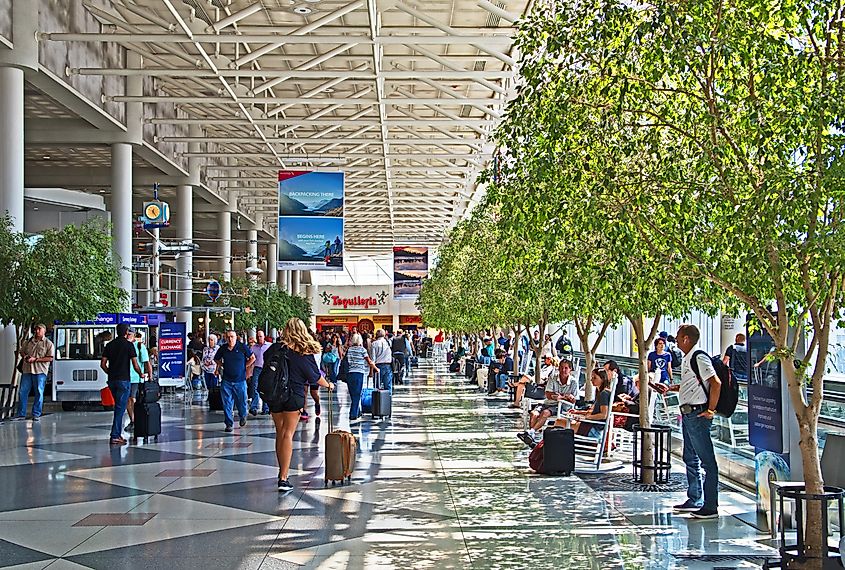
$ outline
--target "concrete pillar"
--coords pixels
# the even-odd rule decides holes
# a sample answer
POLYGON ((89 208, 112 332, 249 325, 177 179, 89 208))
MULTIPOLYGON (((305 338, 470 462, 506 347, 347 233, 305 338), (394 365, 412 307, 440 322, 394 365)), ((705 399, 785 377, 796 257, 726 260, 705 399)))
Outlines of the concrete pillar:
POLYGON ((247 271, 250 281, 254 282, 258 282, 258 274, 254 271, 258 269, 258 232, 256 228, 248 229, 247 236, 247 267, 249 271, 247 271))
POLYGON ((392 324, 394 333, 399 330, 400 326, 399 313, 398 315, 398 312, 392 315, 392 324))
POLYGON ((228 211, 223 211, 218 214, 218 245, 219 266, 220 278, 224 281, 231 281, 232 266, 231 263, 231 213, 228 211))
POLYGON ((24 198, 24 72, 20 69, 9 67, 0 67, 0 213, 7 213, 12 219, 13 228, 17 231, 23 231, 24 198))
MULTIPOLYGON (((131 274, 133 225, 132 216, 132 148, 130 144, 122 143, 116 143, 111 146, 111 156, 112 160, 111 169, 111 220, 112 226, 113 252, 119 265, 119 287, 129 294, 131 304, 132 282, 131 274)), ((129 303, 124 308, 128 311, 130 307, 129 303)))
MULTIPOLYGON (((175 213, 175 223, 178 240, 192 242, 193 238, 192 226, 193 214, 192 206, 193 192, 193 186, 185 184, 177 186, 176 191, 177 195, 175 213)), ((192 278, 193 268, 193 260, 192 253, 181 253, 176 261, 177 267, 177 295, 174 301, 178 307, 189 307, 193 305, 193 282, 192 278)), ((177 321, 188 323, 188 329, 192 330, 192 314, 188 311, 180 311, 176 316, 177 321)))
POLYGON ((300 295, 300 271, 291 271, 291 295, 300 295))
POLYGON ((273 286, 278 286, 278 271, 276 270, 277 244, 276 242, 270 242, 267 246, 266 276, 267 283, 273 286))
MULTIPOLYGON (((24 73, 22 69, 7 67, 0 67, 0 214, 8 214, 12 222, 12 229, 21 233, 24 228, 24 73)), ((16 341, 15 329, 12 325, 0 329, 0 383, 10 384, 15 362, 14 354, 16 341)))

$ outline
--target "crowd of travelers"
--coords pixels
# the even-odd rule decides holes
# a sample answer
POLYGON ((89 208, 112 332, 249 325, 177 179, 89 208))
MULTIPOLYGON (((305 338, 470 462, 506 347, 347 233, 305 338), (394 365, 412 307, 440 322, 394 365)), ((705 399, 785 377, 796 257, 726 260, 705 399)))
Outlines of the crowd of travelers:
MULTIPOLYGON (((216 397, 221 401, 226 434, 234 431, 236 413, 239 428, 246 426, 249 416, 270 415, 276 428, 276 450, 279 466, 278 487, 283 493, 293 489, 288 477, 293 437, 300 421, 309 421, 308 395, 313 402, 313 413, 319 422, 322 411, 319 387, 334 390, 339 380, 347 384, 350 425, 362 421, 362 395, 365 381, 379 384, 379 388, 392 394, 394 385, 405 383, 419 352, 433 344, 424 331, 388 331, 380 329, 373 334, 356 328, 313 332, 298 318, 289 321, 273 340, 261 328, 251 334, 229 330, 222 333, 212 332, 205 339, 202 333, 189 333, 187 346, 188 382, 191 386, 205 385, 210 406, 216 397), (280 405, 262 400, 258 384, 266 363, 270 362, 281 347, 286 349, 288 375, 293 397, 280 405)), ((117 336, 105 346, 101 365, 109 378, 109 387, 115 398, 114 416, 110 439, 111 445, 125 445, 124 431, 132 433, 134 423, 132 400, 137 394, 137 384, 152 378, 149 354, 140 336, 126 324, 117 326, 117 336), (124 427, 124 414, 129 411, 130 423, 124 427)), ((40 356, 51 351, 36 344, 39 338, 36 334, 27 365, 34 367, 40 356)))

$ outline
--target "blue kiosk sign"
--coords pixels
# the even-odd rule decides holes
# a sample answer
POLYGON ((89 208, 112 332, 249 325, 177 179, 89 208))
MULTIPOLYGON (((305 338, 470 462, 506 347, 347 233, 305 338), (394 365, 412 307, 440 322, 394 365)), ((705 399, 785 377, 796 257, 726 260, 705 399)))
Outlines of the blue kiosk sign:
POLYGON ((186 322, 166 322, 159 325, 158 347, 159 351, 159 378, 168 378, 172 379, 183 378, 185 374, 186 322))

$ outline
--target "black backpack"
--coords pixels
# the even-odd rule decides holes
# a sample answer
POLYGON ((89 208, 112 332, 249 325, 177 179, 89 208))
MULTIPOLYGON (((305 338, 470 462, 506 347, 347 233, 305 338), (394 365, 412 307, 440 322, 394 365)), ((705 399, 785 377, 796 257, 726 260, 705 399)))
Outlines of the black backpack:
POLYGON ((739 397, 739 389, 737 381, 734 378, 729 367, 725 365, 720 356, 709 356, 704 350, 698 350, 693 355, 691 361, 692 369, 700 385, 709 399, 709 391, 702 380, 699 372, 697 358, 701 353, 711 359, 712 365, 721 383, 721 389, 718 402, 716 406, 716 413, 724 417, 728 418, 732 416, 736 408, 739 397))
POLYGON ((277 406, 284 404, 290 400, 292 395, 292 387, 289 376, 288 359, 288 348, 283 345, 274 345, 265 352, 265 363, 258 380, 258 391, 262 400, 270 405, 277 406))

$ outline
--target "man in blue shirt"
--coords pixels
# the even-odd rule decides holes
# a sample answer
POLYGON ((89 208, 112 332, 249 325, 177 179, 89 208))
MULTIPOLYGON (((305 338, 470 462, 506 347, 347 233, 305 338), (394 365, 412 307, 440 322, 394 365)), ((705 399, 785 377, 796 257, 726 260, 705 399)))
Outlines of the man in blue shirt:
POLYGON ((226 343, 219 348, 214 358, 217 365, 217 374, 221 379, 221 390, 225 419, 225 432, 232 432, 234 423, 233 412, 233 405, 237 405, 239 418, 239 424, 242 428, 246 424, 247 410, 247 396, 246 373, 247 367, 255 362, 255 357, 247 346, 238 340, 236 331, 230 330, 225 333, 226 343))

